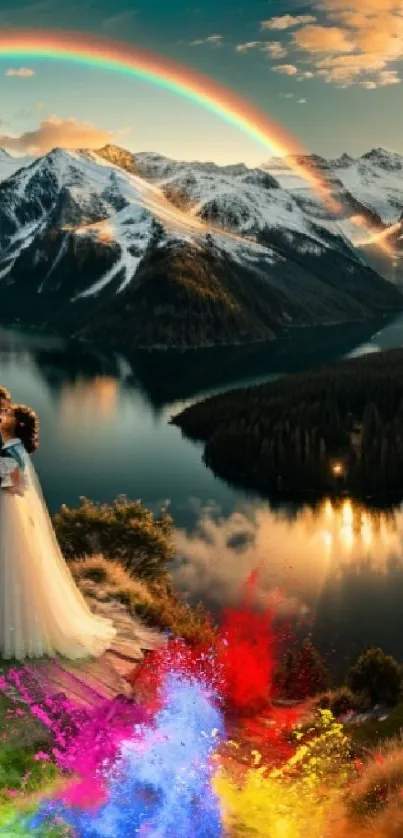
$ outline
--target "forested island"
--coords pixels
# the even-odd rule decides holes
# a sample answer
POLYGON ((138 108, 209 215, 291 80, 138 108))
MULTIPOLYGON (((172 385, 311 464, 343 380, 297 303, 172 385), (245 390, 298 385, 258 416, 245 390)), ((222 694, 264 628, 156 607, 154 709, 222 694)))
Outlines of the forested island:
POLYGON ((214 396, 189 407, 171 420, 189 437, 205 442, 204 460, 216 474, 230 481, 267 493, 302 497, 312 494, 347 491, 361 498, 403 498, 403 349, 395 349, 382 353, 375 353, 329 365, 305 373, 287 376, 276 381, 214 396))

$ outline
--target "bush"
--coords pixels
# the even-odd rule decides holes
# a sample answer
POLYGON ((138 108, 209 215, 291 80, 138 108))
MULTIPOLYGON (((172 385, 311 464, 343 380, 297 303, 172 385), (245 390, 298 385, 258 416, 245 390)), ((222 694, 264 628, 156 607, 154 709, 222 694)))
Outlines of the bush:
POLYGON ((93 585, 99 585, 105 598, 115 599, 121 601, 124 596, 129 597, 131 606, 137 603, 150 604, 154 601, 146 582, 133 578, 121 563, 107 559, 101 555, 93 555, 69 562, 69 567, 75 580, 84 594, 88 596, 99 595, 99 589, 94 591, 93 585))
POLYGON ((326 692, 318 698, 316 706, 322 709, 329 709, 336 718, 350 711, 357 713, 364 712, 369 709, 369 699, 364 695, 355 693, 346 686, 343 686, 335 690, 326 692))
POLYGON ((171 591, 167 582, 146 583, 133 577, 122 564, 98 555, 70 561, 70 569, 83 594, 90 596, 96 594, 92 585, 100 580, 103 596, 118 601, 125 605, 130 613, 139 617, 150 627, 170 632, 176 637, 180 637, 192 644, 213 644, 216 632, 209 615, 201 605, 191 608, 171 591))
MULTIPOLYGON (((399 802, 403 794, 403 750, 402 743, 392 742, 379 754, 373 754, 369 760, 363 764, 360 777, 348 790, 345 802, 347 814, 356 822, 372 819, 374 828, 379 817, 384 817, 388 809, 398 803, 402 817, 403 813, 399 802)), ((403 818, 400 824, 403 825, 403 818)))
POLYGON ((370 756, 359 766, 359 775, 355 781, 348 785, 339 811, 331 813, 329 827, 325 832, 326 838, 400 838, 403 834, 403 808, 402 804, 403 788, 403 751, 402 742, 389 742, 385 749, 370 756))
POLYGON ((378 648, 370 648, 360 655, 347 674, 346 683, 355 693, 363 693, 368 696, 371 706, 381 703, 394 706, 398 703, 401 687, 402 675, 400 666, 395 659, 378 648))
POLYGON ((61 549, 66 559, 70 559, 95 554, 102 554, 109 559, 120 562, 138 578, 153 580, 161 579, 167 575, 168 567, 173 555, 173 546, 171 541, 172 527, 172 519, 164 506, 157 517, 139 501, 131 501, 121 496, 110 504, 98 504, 81 497, 79 508, 71 508, 65 505, 54 517, 54 525, 61 549))
POLYGON ((304 700, 325 691, 329 685, 329 675, 326 667, 320 655, 309 639, 306 639, 296 651, 288 651, 280 667, 276 677, 277 686, 280 694, 290 699, 304 700))
POLYGON ((165 627, 176 637, 181 638, 191 645, 197 646, 201 645, 212 646, 217 638, 217 630, 209 613, 202 604, 191 607, 165 586, 154 592, 154 609, 144 618, 149 620, 151 625, 159 625, 165 627))

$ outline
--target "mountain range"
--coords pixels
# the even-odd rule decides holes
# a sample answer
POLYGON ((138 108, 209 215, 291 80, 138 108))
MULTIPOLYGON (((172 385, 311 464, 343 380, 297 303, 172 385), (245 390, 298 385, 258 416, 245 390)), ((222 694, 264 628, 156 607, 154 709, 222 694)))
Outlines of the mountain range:
POLYGON ((403 296, 399 288, 371 267, 368 255, 354 244, 357 238, 356 216, 380 231, 400 220, 403 212, 403 156, 377 148, 357 159, 345 155, 331 162, 316 156, 299 160, 322 174, 342 208, 336 215, 323 204, 317 194, 288 167, 284 159, 272 159, 254 170, 242 164, 221 167, 212 163, 178 162, 153 153, 133 153, 109 144, 98 151, 56 149, 39 158, 15 158, 0 149, 0 279, 2 286, 0 320, 47 329, 128 350, 137 347, 190 347, 253 342, 273 338, 286 327, 358 321, 403 308, 403 296))

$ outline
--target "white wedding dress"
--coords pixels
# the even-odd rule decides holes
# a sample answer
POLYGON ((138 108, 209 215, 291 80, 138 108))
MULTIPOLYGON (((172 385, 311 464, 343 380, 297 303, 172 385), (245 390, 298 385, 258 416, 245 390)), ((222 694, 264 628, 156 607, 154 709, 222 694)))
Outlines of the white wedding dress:
POLYGON ((21 660, 37 658, 61 656, 71 660, 99 657, 111 645, 116 633, 111 621, 93 615, 76 585, 61 553, 33 465, 20 440, 12 439, 2 445, 9 457, 0 457, 0 471, 3 487, 0 493, 0 658, 21 660), (20 469, 21 495, 4 489, 10 483, 10 475, 17 463, 20 469))

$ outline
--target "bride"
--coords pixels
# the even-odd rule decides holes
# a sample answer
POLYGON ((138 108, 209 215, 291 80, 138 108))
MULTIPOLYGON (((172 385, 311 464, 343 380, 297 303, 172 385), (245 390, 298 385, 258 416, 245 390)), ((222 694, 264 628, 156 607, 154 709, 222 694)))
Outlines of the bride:
POLYGON ((116 633, 111 622, 92 614, 73 579, 61 553, 34 468, 29 457, 38 447, 38 419, 34 411, 24 406, 13 405, 0 413, 0 427, 3 445, 0 455, 0 473, 2 486, 0 494, 0 658, 22 660, 29 658, 54 657, 59 655, 71 660, 99 657, 110 645, 116 633))

